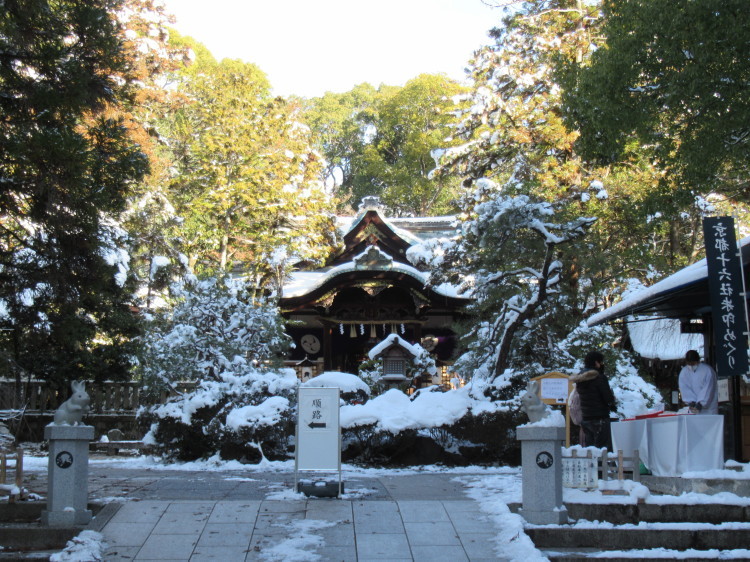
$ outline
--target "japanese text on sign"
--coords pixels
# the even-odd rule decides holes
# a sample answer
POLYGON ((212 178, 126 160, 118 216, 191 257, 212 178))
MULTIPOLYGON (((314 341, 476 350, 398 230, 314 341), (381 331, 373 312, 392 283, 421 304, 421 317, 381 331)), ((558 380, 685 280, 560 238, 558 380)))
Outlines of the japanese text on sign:
POLYGON ((730 217, 715 217, 704 219, 704 234, 705 238, 709 284, 715 339, 717 370, 720 376, 745 374, 748 370, 747 349, 747 329, 742 282, 741 263, 737 254, 737 247, 734 229, 734 220, 730 217))

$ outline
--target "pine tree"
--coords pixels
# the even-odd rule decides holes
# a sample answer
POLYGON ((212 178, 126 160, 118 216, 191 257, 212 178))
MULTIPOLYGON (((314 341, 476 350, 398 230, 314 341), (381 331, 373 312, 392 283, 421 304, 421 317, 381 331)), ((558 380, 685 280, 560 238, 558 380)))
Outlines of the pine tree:
POLYGON ((562 292, 564 267, 562 249, 586 235, 597 219, 585 217, 566 220, 565 205, 532 200, 528 195, 507 196, 502 193, 501 186, 487 179, 480 179, 474 189, 467 189, 461 200, 460 231, 455 239, 427 243, 433 248, 425 254, 433 256, 426 264, 432 271, 431 284, 450 282, 475 300, 468 309, 469 319, 462 336, 465 352, 457 361, 457 369, 467 377, 491 380, 504 375, 505 371, 518 364, 512 361, 514 349, 523 346, 516 337, 526 328, 533 325, 546 301, 562 292))

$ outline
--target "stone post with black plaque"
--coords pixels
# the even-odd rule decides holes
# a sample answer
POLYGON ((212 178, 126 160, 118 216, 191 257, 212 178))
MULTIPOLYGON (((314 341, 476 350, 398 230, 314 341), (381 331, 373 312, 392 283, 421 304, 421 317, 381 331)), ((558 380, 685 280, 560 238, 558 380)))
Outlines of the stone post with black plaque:
POLYGON ((92 512, 88 509, 88 467, 89 443, 94 437, 94 427, 86 425, 72 425, 51 423, 45 427, 44 437, 49 442, 48 486, 47 509, 41 513, 41 521, 43 525, 59 527, 64 526, 78 526, 88 524, 92 518, 92 512))
POLYGON ((518 513, 530 523, 539 525, 552 524, 564 524, 568 522, 567 510, 563 503, 562 492, 562 458, 561 447, 565 440, 566 432, 565 427, 529 424, 517 427, 517 439, 521 441, 522 449, 522 507, 518 513))

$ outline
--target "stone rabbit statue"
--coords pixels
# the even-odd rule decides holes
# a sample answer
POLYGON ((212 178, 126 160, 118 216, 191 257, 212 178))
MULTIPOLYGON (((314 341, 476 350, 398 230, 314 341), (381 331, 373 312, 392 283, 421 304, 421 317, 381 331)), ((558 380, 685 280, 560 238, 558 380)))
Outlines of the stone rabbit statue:
POLYGON ((521 410, 526 413, 531 423, 538 422, 549 414, 549 410, 539 397, 539 381, 530 381, 527 385, 527 390, 521 397, 521 410))
POLYGON ((72 381, 71 386, 73 392, 69 399, 59 406, 54 415, 54 424, 78 425, 82 423, 82 419, 89 411, 90 398, 85 389, 85 381, 72 381))

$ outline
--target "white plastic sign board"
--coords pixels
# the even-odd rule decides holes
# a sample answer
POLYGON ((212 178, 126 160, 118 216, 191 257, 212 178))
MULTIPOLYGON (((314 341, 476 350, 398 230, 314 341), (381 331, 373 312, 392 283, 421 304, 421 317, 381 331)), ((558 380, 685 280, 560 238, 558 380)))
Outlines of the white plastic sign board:
POLYGON ((541 379, 541 387, 540 394, 542 399, 553 400, 557 403, 565 404, 567 402, 568 394, 568 378, 557 378, 549 377, 541 379))
POLYGON ((296 458, 296 470, 340 470, 341 445, 339 407, 340 393, 339 388, 332 388, 300 387, 298 391, 298 412, 296 458))

